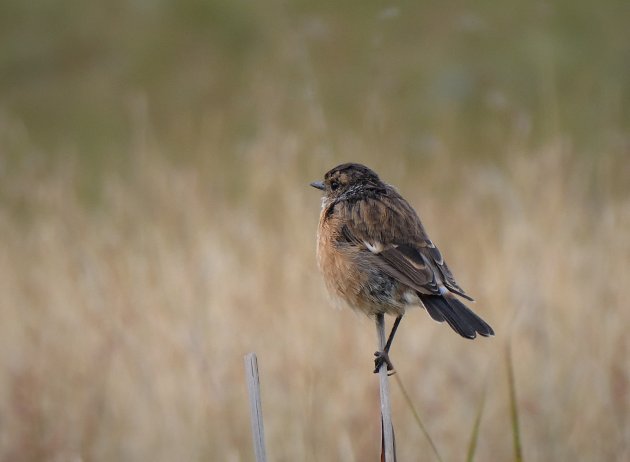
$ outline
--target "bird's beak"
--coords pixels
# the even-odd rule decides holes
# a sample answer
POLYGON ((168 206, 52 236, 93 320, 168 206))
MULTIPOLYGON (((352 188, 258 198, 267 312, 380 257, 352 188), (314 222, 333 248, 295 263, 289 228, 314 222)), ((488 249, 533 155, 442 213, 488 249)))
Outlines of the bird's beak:
POLYGON ((325 188, 324 183, 321 181, 317 181, 310 183, 310 186, 320 190, 324 190, 325 188))

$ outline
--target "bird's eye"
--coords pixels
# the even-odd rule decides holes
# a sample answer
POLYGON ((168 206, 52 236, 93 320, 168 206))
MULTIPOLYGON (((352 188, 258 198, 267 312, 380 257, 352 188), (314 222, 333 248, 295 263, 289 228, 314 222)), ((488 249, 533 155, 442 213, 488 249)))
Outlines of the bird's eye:
POLYGON ((340 184, 336 181, 332 181, 330 186, 332 190, 334 190, 338 189, 339 185, 340 184))

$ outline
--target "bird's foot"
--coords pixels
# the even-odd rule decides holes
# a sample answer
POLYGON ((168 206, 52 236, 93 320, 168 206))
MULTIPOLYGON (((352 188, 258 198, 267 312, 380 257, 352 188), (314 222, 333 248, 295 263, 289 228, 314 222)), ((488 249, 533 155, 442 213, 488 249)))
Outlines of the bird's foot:
POLYGON ((374 353, 375 359, 374 361, 375 365, 374 373, 379 373, 381 367, 385 364, 387 365, 388 377, 396 373, 396 372, 392 363, 388 355, 388 351, 378 351, 374 353))

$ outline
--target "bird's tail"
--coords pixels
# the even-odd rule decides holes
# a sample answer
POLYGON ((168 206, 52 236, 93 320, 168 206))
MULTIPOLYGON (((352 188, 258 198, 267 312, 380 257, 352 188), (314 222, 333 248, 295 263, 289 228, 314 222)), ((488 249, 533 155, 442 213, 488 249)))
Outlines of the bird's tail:
POLYGON ((420 298, 431 317, 438 322, 447 322, 451 328, 463 337, 473 339, 479 334, 486 337, 494 335, 494 331, 489 325, 466 306, 454 295, 450 293, 442 295, 432 295, 420 294, 420 298))

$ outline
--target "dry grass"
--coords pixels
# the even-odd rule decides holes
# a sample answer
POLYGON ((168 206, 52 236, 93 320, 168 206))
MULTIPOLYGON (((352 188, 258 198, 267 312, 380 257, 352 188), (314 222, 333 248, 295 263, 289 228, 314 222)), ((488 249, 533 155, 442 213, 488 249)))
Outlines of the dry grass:
MULTIPOLYGON (((476 460, 513 460, 510 402, 504 351, 511 346, 524 460, 630 460, 630 284, 630 165, 627 7, 622 2, 566 1, 551 5, 515 0, 469 4, 465 2, 252 2, 231 0, 138 2, 24 2, 5 0, 0 9, 0 170, 0 461, 94 461, 253 460, 242 360, 247 351, 258 353, 270 461, 375 461, 380 438, 377 378, 370 372, 376 340, 372 321, 331 307, 315 267, 314 250, 319 197, 307 184, 336 163, 351 160, 367 163, 402 191, 418 210, 463 287, 478 299, 474 308, 495 327, 497 337, 467 342, 420 311, 409 313, 391 351, 400 376, 445 462, 464 459, 474 429, 478 429, 476 460), (475 423, 485 389, 485 405, 479 427, 475 423)), ((399 460, 431 460, 432 452, 396 386, 392 387, 399 460)))
MULTIPOLYGON (((151 134, 141 131, 129 149, 128 169, 103 172, 101 196, 88 206, 81 194, 83 171, 66 157, 54 162, 33 152, 2 178, 0 218, 0 459, 10 461, 60 460, 252 460, 242 357, 251 350, 259 355, 269 456, 275 461, 374 460, 378 454, 379 430, 377 380, 370 370, 375 341, 373 323, 352 313, 333 309, 327 299, 314 262, 314 237, 319 205, 318 193, 305 185, 339 160, 365 160, 399 188, 419 210, 434 240, 441 246, 463 286, 478 299, 475 308, 498 331, 495 338, 466 342, 419 311, 408 314, 392 351, 398 370, 445 460, 463 460, 485 383, 488 388, 476 460, 510 460, 512 452, 508 390, 502 352, 511 341, 525 460, 622 460, 630 456, 630 343, 626 332, 629 325, 630 200, 611 182, 613 177, 628 179, 627 162, 612 157, 580 158, 560 144, 535 153, 519 147, 501 164, 456 161, 445 152, 417 164, 379 156, 377 150, 350 138, 342 142, 344 155, 304 156, 309 140, 267 130, 245 147, 238 163, 218 154, 212 144, 203 141, 198 150, 210 153, 200 164, 166 162, 151 134)), ((394 412, 399 460, 431 459, 430 449, 394 386, 394 412)))

